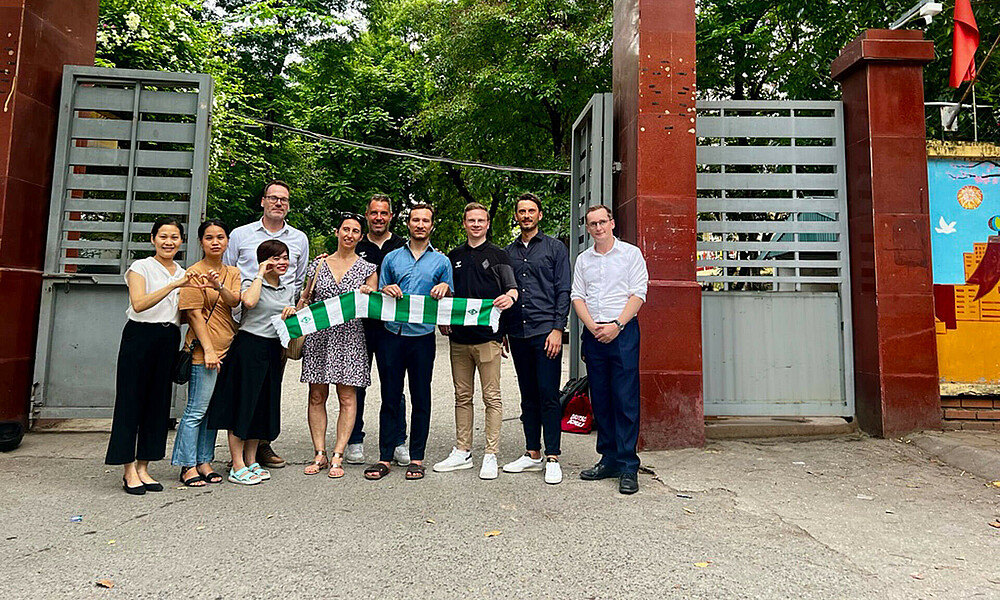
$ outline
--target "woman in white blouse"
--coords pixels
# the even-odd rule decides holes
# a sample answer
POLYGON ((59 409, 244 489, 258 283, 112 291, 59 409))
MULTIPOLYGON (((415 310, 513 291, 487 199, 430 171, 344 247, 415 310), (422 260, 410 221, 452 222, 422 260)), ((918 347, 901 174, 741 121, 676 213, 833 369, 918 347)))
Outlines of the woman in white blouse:
POLYGON ((171 376, 180 341, 178 298, 178 288, 186 286, 199 287, 205 285, 199 278, 187 276, 184 269, 173 260, 183 241, 183 226, 177 219, 162 216, 153 223, 150 235, 156 255, 133 262, 124 276, 129 292, 128 321, 124 328, 117 362, 116 395, 111 435, 105 461, 108 465, 123 465, 123 487, 128 494, 141 495, 149 491, 163 491, 163 486, 148 473, 148 462, 162 459, 165 454, 171 391, 171 376))

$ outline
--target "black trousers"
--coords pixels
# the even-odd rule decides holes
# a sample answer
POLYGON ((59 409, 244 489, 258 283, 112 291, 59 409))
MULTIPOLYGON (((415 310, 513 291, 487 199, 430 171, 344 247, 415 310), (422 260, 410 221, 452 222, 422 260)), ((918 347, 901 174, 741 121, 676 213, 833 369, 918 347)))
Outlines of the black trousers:
POLYGON ((106 455, 106 464, 113 465, 127 464, 137 460, 153 461, 164 459, 172 388, 172 371, 180 343, 180 329, 172 323, 143 323, 129 320, 124 327, 117 361, 116 394, 111 435, 106 455))
POLYGON ((559 401, 561 370, 561 354, 553 359, 547 358, 544 347, 547 334, 541 334, 527 338, 515 338, 508 336, 508 340, 521 396, 521 416, 526 442, 526 451, 540 451, 542 438, 544 437, 546 455, 556 456, 560 454, 562 408, 559 401))
POLYGON ((413 460, 423 460, 429 431, 431 408, 431 381, 436 348, 434 333, 418 336, 403 336, 386 331, 379 344, 377 359, 381 388, 381 397, 379 439, 380 461, 391 461, 396 446, 400 429, 405 428, 405 411, 402 407, 404 377, 408 380, 411 405, 410 440, 409 454, 413 460))
MULTIPOLYGON (((377 348, 382 337, 388 333, 382 321, 374 321, 367 320, 363 321, 367 350, 369 372, 373 363, 373 356, 377 356, 377 348)), ((349 444, 359 444, 363 442, 365 436, 364 429, 364 411, 367 387, 356 387, 356 405, 357 409, 354 427, 348 441, 349 444)), ((400 397, 400 410, 404 417, 402 421, 396 446, 403 445, 407 440, 405 414, 405 394, 400 397)))

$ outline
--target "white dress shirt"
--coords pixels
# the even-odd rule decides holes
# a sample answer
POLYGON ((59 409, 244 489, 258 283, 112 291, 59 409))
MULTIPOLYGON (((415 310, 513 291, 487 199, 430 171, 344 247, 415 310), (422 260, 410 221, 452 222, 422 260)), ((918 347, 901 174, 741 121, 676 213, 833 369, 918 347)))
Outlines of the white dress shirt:
POLYGON ((648 287, 648 274, 645 260, 638 247, 615 238, 612 247, 606 254, 597 253, 595 245, 581 253, 576 260, 571 292, 571 300, 584 300, 591 316, 595 322, 611 322, 619 317, 631 296, 636 296, 645 301, 648 287))
POLYGON ((256 251, 260 243, 269 239, 276 239, 286 244, 289 250, 289 268, 281 278, 281 284, 295 289, 297 294, 302 291, 309 260, 309 245, 307 236, 301 231, 287 224, 278 232, 271 232, 264 227, 262 219, 236 228, 231 232, 228 246, 223 258, 223 264, 239 267, 242 279, 253 279, 258 273, 259 267, 256 251))

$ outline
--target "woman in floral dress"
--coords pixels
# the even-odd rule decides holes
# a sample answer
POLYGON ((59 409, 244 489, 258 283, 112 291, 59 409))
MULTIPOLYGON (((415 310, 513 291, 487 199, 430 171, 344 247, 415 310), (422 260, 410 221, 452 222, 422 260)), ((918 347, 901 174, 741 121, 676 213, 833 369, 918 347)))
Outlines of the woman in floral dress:
MULTIPOLYGON (((315 460, 304 469, 305 474, 316 474, 329 467, 329 478, 343 478, 343 454, 354 424, 356 413, 356 388, 370 386, 370 373, 362 323, 358 318, 305 336, 302 352, 302 369, 301 382, 309 384, 308 422, 315 451, 315 460), (328 457, 326 451, 327 411, 326 406, 331 384, 335 384, 340 408, 337 420, 335 451, 328 457)), ((309 303, 323 301, 347 292, 358 291, 370 293, 378 288, 376 266, 359 257, 354 251, 363 234, 362 218, 356 215, 343 215, 335 233, 339 244, 332 255, 314 261, 309 270, 312 290, 309 298, 302 299, 309 303)))

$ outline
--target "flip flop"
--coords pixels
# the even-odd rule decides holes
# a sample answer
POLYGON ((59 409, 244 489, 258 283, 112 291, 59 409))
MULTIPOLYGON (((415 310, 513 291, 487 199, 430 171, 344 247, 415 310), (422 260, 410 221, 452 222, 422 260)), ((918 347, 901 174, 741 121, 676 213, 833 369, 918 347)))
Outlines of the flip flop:
POLYGON ((365 469, 364 474, 364 478, 371 480, 378 480, 389 474, 390 468, 386 465, 380 462, 365 469))
POLYGON ((407 467, 405 477, 408 480, 418 480, 424 478, 425 472, 425 467, 421 464, 413 463, 411 462, 407 467))

